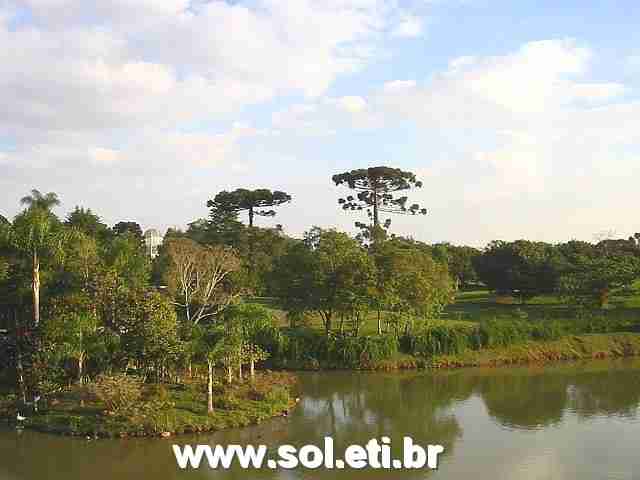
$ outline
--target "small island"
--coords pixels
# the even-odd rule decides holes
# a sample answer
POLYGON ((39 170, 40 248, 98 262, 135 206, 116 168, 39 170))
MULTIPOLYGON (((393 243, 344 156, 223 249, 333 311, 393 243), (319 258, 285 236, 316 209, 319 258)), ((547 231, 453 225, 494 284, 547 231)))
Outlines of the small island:
POLYGON ((43 432, 87 438, 168 437, 181 434, 203 433, 258 424, 267 419, 279 416, 287 416, 290 409, 295 406, 296 400, 292 393, 295 387, 295 378, 287 373, 267 372, 258 375, 252 380, 230 384, 217 383, 212 386, 212 410, 208 411, 207 403, 206 384, 195 378, 179 383, 158 383, 144 384, 134 375, 101 376, 89 384, 72 386, 37 401, 38 405, 23 405, 12 396, 5 396, 0 402, 0 415, 20 428, 28 428, 43 432))

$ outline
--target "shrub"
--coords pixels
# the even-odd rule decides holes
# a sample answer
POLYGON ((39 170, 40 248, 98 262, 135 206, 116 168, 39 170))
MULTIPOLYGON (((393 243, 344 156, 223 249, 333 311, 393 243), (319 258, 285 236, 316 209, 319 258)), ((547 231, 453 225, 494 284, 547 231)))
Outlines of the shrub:
POLYGON ((103 402, 107 410, 116 414, 125 414, 132 411, 140 400, 142 395, 142 382, 139 378, 123 374, 111 375, 102 375, 98 376, 94 383, 88 386, 90 392, 103 402))
POLYGON ((487 347, 501 347, 524 342, 532 339, 532 329, 531 325, 528 321, 517 319, 493 319, 481 321, 479 330, 481 345, 487 347))
POLYGON ((429 321, 421 328, 415 332, 401 336, 400 343, 403 351, 410 354, 421 357, 427 357, 435 355, 450 354, 455 354, 460 353, 469 348, 478 348, 480 342, 478 326, 470 322, 433 321, 429 321))
POLYGON ((398 342, 395 336, 366 336, 360 337, 344 336, 340 335, 335 337, 330 338, 327 344, 328 348, 326 361, 333 367, 367 368, 374 364, 389 359, 398 352, 398 342))
POLYGON ((266 401, 273 405, 280 404, 288 404, 290 396, 289 395, 289 391, 286 387, 280 386, 275 386, 266 393, 265 397, 266 401))
POLYGON ((214 408, 225 410, 233 410, 238 408, 240 404, 240 401, 232 395, 228 394, 218 396, 213 399, 214 408))

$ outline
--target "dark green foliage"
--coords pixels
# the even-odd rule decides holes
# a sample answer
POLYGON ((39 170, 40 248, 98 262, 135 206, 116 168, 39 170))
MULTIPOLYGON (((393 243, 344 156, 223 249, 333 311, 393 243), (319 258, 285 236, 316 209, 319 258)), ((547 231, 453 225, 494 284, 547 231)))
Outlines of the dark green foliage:
POLYGON ((268 361, 279 367, 306 368, 315 369, 320 367, 329 368, 368 368, 377 363, 393 357, 398 351, 398 340, 392 335, 378 336, 368 336, 332 335, 328 337, 310 329, 299 328, 283 330, 282 346, 277 355, 273 355, 268 361))
POLYGON ((101 221, 100 217, 93 212, 89 207, 87 209, 77 206, 72 212, 68 214, 65 221, 65 225, 72 227, 94 238, 102 240, 107 240, 112 234, 112 233, 108 226, 101 221))
POLYGON ((406 334, 401 337, 400 342, 403 352, 422 357, 428 357, 436 355, 451 354, 457 354, 469 348, 478 348, 480 343, 480 330, 477 325, 459 322, 434 322, 425 326, 413 334, 406 334))
POLYGON ((137 222, 131 221, 121 221, 114 225, 112 230, 118 236, 126 234, 130 234, 141 244, 143 240, 143 234, 142 230, 140 226, 137 222))
POLYGON ((481 256, 473 257, 473 263, 479 278, 491 290, 501 294, 509 294, 520 298, 523 302, 538 295, 555 292, 558 286, 560 275, 559 267, 562 260, 558 252, 552 245, 543 243, 519 240, 514 242, 495 241, 490 243, 481 256))
POLYGON ((365 210, 370 220, 370 226, 359 221, 354 224, 362 230, 362 238, 374 244, 386 237, 385 231, 391 225, 391 219, 386 219, 381 225, 380 218, 380 213, 419 215, 426 215, 427 211, 416 204, 408 205, 408 196, 397 196, 397 192, 423 187, 421 183, 412 172, 383 166, 354 170, 334 175, 332 179, 336 186, 343 185, 356 192, 356 196, 349 195, 338 200, 343 210, 354 211, 360 211, 365 210))
POLYGON ((608 305, 611 289, 627 286, 640 275, 640 250, 637 257, 635 254, 622 252, 592 255, 576 255, 572 257, 560 280, 560 293, 574 303, 589 307, 597 307, 602 308, 608 305))
POLYGON ((253 223, 254 215, 274 217, 276 213, 273 208, 291 201, 291 196, 285 192, 262 189, 250 190, 241 188, 230 192, 226 191, 219 192, 214 199, 207 202, 207 207, 211 208, 211 217, 212 221, 219 221, 224 220, 224 222, 230 224, 240 211, 248 211, 249 217, 249 226, 253 228, 253 223))
POLYGON ((474 266, 474 261, 483 253, 474 247, 458 246, 447 243, 440 243, 432 246, 432 255, 435 260, 446 263, 450 274, 454 279, 457 285, 462 288, 468 287, 478 282, 478 276, 474 266))

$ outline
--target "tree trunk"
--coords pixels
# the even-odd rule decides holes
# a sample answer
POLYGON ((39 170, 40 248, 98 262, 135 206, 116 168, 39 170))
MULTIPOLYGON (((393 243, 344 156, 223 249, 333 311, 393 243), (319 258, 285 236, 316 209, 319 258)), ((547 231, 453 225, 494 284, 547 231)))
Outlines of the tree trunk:
POLYGON ((253 207, 250 207, 249 210, 249 226, 250 228, 253 227, 254 214, 253 207))
POLYGON ((248 239, 249 255, 249 273, 251 276, 250 280, 253 281, 253 274, 255 270, 254 257, 254 233, 253 228, 254 216, 254 212, 253 207, 249 207, 249 235, 248 239))
POLYGON ((238 378, 241 383, 243 380, 242 364, 241 360, 238 364, 238 378))
POLYGON ((377 310, 377 327, 378 335, 381 335, 382 333, 381 313, 381 312, 379 308, 377 310))
POLYGON ((326 336, 329 336, 332 326, 332 312, 323 312, 321 311, 320 313, 323 319, 323 324, 324 322, 326 336))
POLYGON ((213 362, 209 360, 208 363, 208 382, 207 389, 208 409, 208 413, 213 413, 213 362))
POLYGON ((33 313, 34 327, 38 327, 40 319, 39 299, 40 287, 39 262, 38 252, 34 249, 33 254, 32 284, 33 304, 33 313))
POLYGON ((78 383, 81 384, 83 383, 83 375, 84 359, 84 355, 85 354, 81 353, 78 358, 78 383))
POLYGON ((233 376, 232 367, 233 366, 229 365, 227 367, 227 379, 229 384, 231 384, 233 381, 233 376))
POLYGON ((23 403, 26 403, 26 388, 24 378, 24 370, 22 360, 21 339, 19 333, 19 325, 17 312, 14 308, 15 335, 16 347, 16 374, 19 392, 23 403))
POLYGON ((374 232, 376 232, 379 225, 378 201, 378 195, 377 186, 375 182, 372 182, 373 204, 373 214, 374 232))
POLYGON ((253 358, 251 358, 250 361, 250 377, 251 381, 254 381, 255 377, 255 362, 253 358))

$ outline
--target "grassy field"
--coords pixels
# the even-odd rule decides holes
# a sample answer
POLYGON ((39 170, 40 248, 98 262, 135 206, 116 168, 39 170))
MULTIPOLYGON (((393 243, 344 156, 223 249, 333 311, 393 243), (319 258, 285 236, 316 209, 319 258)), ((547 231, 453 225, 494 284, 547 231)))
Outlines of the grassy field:
POLYGON ((570 336, 558 340, 547 342, 528 342, 501 348, 477 350, 468 350, 456 355, 441 355, 429 359, 426 366, 430 368, 487 367, 523 364, 542 364, 552 362, 599 359, 638 356, 640 352, 640 335, 633 333, 612 333, 610 334, 598 334, 570 336))
MULTIPOLYGON (((446 307, 441 317, 442 320, 450 321, 452 320, 478 322, 495 318, 516 318, 534 320, 562 320, 571 321, 575 316, 575 309, 564 302, 560 297, 550 295, 537 297, 523 304, 511 297, 498 297, 485 290, 459 292, 454 303, 446 307)), ((612 320, 624 320, 633 325, 640 325, 640 294, 626 294, 618 293, 612 295, 609 306, 600 312, 612 320)), ((276 299, 260 297, 249 300, 263 305, 271 310, 281 326, 288 326, 286 312, 281 309, 276 299)), ((377 332, 377 318, 375 312, 371 312, 360 329, 360 335, 374 334, 377 332)), ((322 323, 317 315, 309 315, 306 319, 306 324, 313 329, 323 330, 322 323)), ((333 325, 337 327, 337 318, 333 325)))

